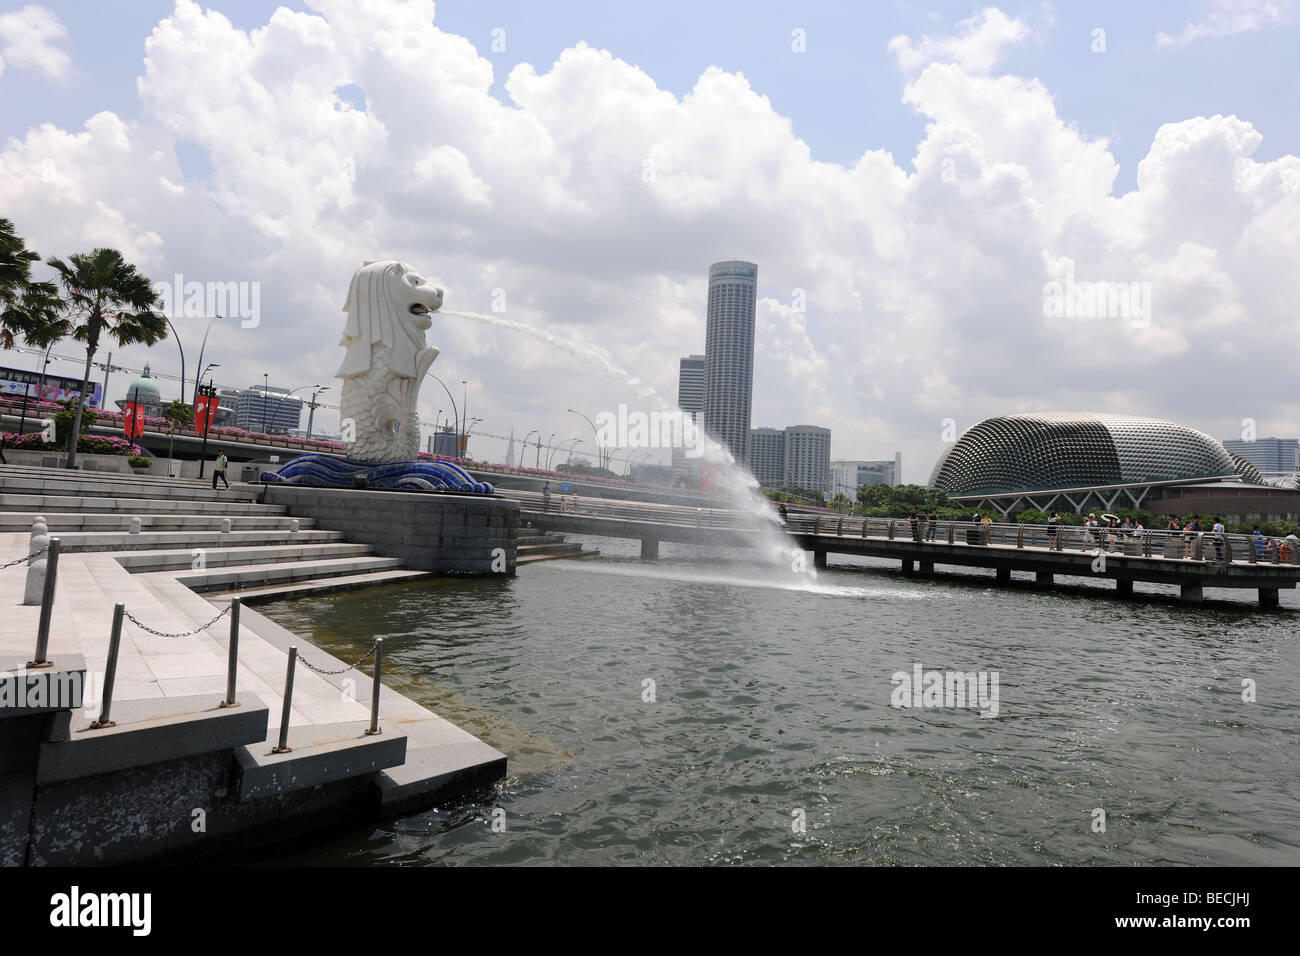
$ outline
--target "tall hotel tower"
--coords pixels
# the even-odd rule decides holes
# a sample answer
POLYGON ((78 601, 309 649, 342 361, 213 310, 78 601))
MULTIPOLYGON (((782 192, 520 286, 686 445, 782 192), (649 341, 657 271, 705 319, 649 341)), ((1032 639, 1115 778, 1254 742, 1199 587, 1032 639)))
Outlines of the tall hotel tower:
POLYGON ((752 389, 756 300, 757 267, 754 263, 733 260, 716 263, 710 266, 707 310, 703 417, 703 427, 707 433, 727 447, 739 464, 748 464, 752 389))

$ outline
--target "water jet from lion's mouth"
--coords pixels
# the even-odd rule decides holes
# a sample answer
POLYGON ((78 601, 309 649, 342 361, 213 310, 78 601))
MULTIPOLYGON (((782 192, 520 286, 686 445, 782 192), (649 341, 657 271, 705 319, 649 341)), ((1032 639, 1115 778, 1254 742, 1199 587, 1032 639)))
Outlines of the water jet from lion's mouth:
MULTIPOLYGON (((775 513, 772 503, 762 491, 756 478, 743 466, 738 464, 727 448, 705 434, 699 433, 705 444, 702 459, 720 468, 723 475, 723 489, 736 508, 758 519, 760 524, 755 530, 759 539, 751 547, 767 554, 774 564, 789 564, 793 573, 800 577, 817 578, 817 571, 802 560, 803 553, 784 532, 784 525, 775 513)), ((457 310, 440 310, 440 315, 459 317, 513 330, 540 340, 573 356, 597 365, 602 371, 622 384, 631 386, 640 398, 655 401, 663 412, 675 412, 675 406, 665 401, 655 390, 613 362, 593 346, 578 343, 547 331, 496 315, 488 315, 457 310)))

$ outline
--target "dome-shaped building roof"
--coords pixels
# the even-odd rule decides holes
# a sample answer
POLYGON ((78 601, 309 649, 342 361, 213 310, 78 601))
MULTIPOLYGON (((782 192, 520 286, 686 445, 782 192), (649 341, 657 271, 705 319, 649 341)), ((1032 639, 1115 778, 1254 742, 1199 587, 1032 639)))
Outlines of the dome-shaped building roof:
POLYGON ((968 429, 936 463, 930 486, 954 496, 1167 481, 1237 475, 1250 482, 1262 481, 1256 469, 1243 461, 1236 461, 1217 440, 1198 430, 1168 421, 1133 416, 1080 413, 1033 413, 1002 416, 986 420, 968 429))
POLYGON ((140 377, 128 386, 126 396, 126 401, 137 401, 144 404, 162 404, 158 382, 150 376, 150 367, 146 365, 140 377))

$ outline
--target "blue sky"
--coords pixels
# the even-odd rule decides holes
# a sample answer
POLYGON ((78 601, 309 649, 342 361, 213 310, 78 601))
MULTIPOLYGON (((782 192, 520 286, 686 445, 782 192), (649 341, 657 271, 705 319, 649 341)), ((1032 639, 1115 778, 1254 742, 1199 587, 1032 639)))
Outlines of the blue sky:
MULTIPOLYGON (((1293 317, 1300 235, 1300 124, 1295 115, 1300 0, 1201 0, 1187 4, 1017 3, 437 3, 414 0, 314 0, 310 3, 51 0, 0 4, 0 209, 43 255, 111 242, 152 275, 260 282, 266 320, 253 330, 213 335, 231 385, 249 385, 275 360, 286 384, 330 380, 337 363, 334 326, 348 278, 361 260, 398 255, 446 287, 449 307, 484 312, 504 289, 514 317, 592 346, 671 397, 678 356, 703 351, 704 280, 709 261, 742 256, 761 265, 753 425, 822 424, 832 427, 834 457, 887 458, 902 449, 906 479, 923 482, 940 450, 941 425, 1015 411, 1073 410, 1162 415, 1230 438, 1250 416, 1263 434, 1300 434, 1300 403, 1281 387, 1300 339, 1293 317), (1155 312, 1144 325, 1054 324, 1043 312, 1043 283, 1077 271, 1082 280, 1153 283, 1155 312), (1181 363, 1251 363, 1258 388, 1225 404, 1177 371, 1181 363), (1129 376, 1108 355, 1128 355, 1155 371, 1129 376)), ((615 409, 628 392, 481 326, 440 322, 438 374, 472 382, 485 431, 572 431, 565 408, 615 409)), ((167 345, 124 360, 165 366, 174 353, 167 345)))
MULTIPOLYGON (((497 68, 493 94, 508 103, 502 83, 511 68, 524 61, 543 69, 579 40, 606 50, 649 73, 660 87, 684 96, 709 65, 743 73, 823 161, 849 164, 867 150, 886 149, 899 160, 911 155, 925 122, 899 100, 903 82, 885 50, 893 36, 938 33, 982 9, 974 3, 822 3, 754 2, 741 5, 662 0, 653 4, 491 2, 438 2, 437 25, 468 38, 497 68), (806 30, 806 53, 792 53, 792 30, 806 30), (493 30, 505 30, 505 52, 492 52, 493 30)), ((1300 125, 1295 122, 1297 30, 1255 31, 1171 49, 1158 49, 1157 34, 1172 33, 1210 4, 1101 2, 1005 5, 1003 9, 1041 27, 1042 37, 1010 51, 1004 70, 1041 79, 1051 91, 1063 116, 1091 137, 1108 137, 1121 168, 1117 189, 1133 188, 1137 165, 1160 124, 1197 115, 1236 114, 1248 117, 1265 138, 1258 160, 1300 152, 1300 125), (1092 53, 1094 28, 1106 29, 1106 52, 1092 53)), ((33 73, 10 75, 0 89, 0 129, 10 136, 42 121, 76 129, 90 113, 107 108, 126 118, 140 113, 136 91, 147 34, 173 8, 170 0, 50 0, 44 4, 67 26, 74 73, 67 83, 53 83, 33 73)), ((206 6, 221 11, 238 28, 257 29, 276 6, 305 11, 305 4, 223 0, 206 6)), ((186 170, 204 171, 203 152, 189 152, 186 170)), ((4 2, 0 10, 21 8, 25 3, 4 2)))

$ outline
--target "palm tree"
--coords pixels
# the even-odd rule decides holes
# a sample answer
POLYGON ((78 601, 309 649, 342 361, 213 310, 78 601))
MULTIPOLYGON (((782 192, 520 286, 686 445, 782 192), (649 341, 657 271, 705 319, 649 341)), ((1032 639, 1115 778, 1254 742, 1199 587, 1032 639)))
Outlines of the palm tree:
POLYGON ((31 282, 30 269, 32 263, 40 260, 39 254, 26 248, 23 239, 16 234, 12 221, 0 217, 0 347, 7 350, 15 347, 15 335, 21 335, 27 344, 39 347, 47 346, 67 332, 59 315, 63 305, 53 282, 31 282))
POLYGON ((98 248, 87 254, 72 254, 66 262, 54 256, 46 261, 56 272, 66 292, 71 320, 69 324, 72 337, 86 344, 86 362, 69 446, 68 469, 75 468, 82 412, 89 387, 90 368, 102 337, 107 334, 121 347, 139 343, 151 346, 167 336, 166 318, 151 310, 160 302, 149 281, 115 249, 98 248))

